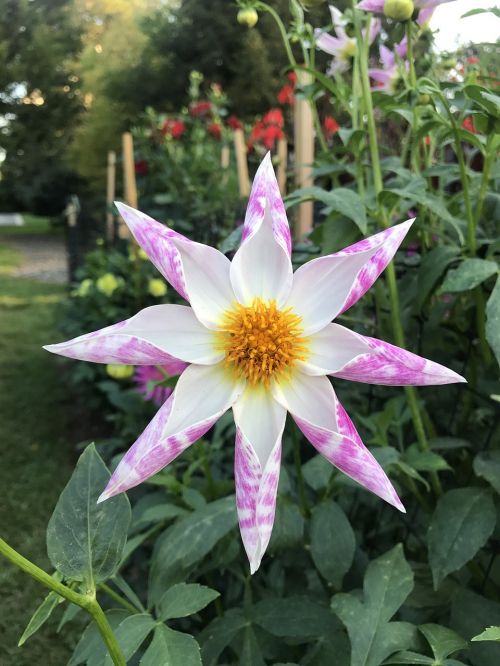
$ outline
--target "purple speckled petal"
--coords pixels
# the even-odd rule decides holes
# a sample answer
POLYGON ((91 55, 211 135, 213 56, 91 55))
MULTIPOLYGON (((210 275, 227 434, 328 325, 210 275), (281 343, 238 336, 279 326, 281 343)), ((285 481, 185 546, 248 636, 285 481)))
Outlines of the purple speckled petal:
POLYGON ((378 463, 362 442, 352 422, 338 400, 327 377, 310 377, 297 372, 291 380, 274 385, 273 392, 277 400, 288 410, 303 433, 318 451, 322 455, 340 470, 366 488, 403 512, 404 508, 386 474, 378 463))
POLYGON ((414 220, 409 220, 356 243, 334 254, 309 261, 298 269, 294 275, 292 290, 286 305, 303 318, 304 334, 310 335, 322 329, 338 315, 353 305, 371 286, 392 258, 414 220))
POLYGON ((281 455, 281 439, 286 417, 286 410, 274 400, 269 392, 259 389, 251 388, 246 390, 233 407, 237 427, 235 457, 235 476, 237 509, 242 540, 249 560, 252 575, 258 569, 269 542, 274 522, 276 499, 279 478, 281 455))
POLYGON ((430 7, 426 8, 420 9, 417 20, 418 25, 422 28, 426 28, 428 25, 434 13, 436 7, 430 7))
POLYGON ((123 457, 98 501, 100 502, 138 485, 155 474, 168 464, 188 447, 205 434, 227 409, 235 402, 244 387, 231 380, 220 366, 199 366, 191 365, 183 373, 179 379, 175 390, 138 439, 123 457))
POLYGON ((167 365, 175 360, 206 365, 212 365, 222 360, 223 354, 216 346, 215 334, 200 323, 189 306, 165 304, 148 307, 129 319, 105 328, 59 344, 45 346, 46 350, 71 358, 100 363, 114 363, 136 365, 167 365))
POLYGON ((392 68, 395 64, 395 57, 392 51, 385 46, 386 45, 381 44, 379 48, 380 58, 384 69, 388 69, 392 68))
POLYGON ((315 29, 315 35, 316 45, 319 49, 328 54, 334 56, 338 55, 341 50, 345 47, 348 42, 348 39, 342 39, 334 37, 323 31, 319 29, 315 29))
POLYGON ((262 161, 256 173, 248 202, 242 236, 242 242, 251 237, 259 227, 263 220, 266 209, 270 212, 272 220, 272 229, 277 242, 290 257, 291 255, 291 236, 288 221, 271 160, 271 155, 269 151, 262 161))
POLYGON ((234 303, 234 296, 229 277, 230 261, 215 248, 191 241, 162 225, 146 215, 123 204, 115 203, 137 241, 148 255, 153 263, 181 295, 189 301, 198 319, 206 326, 214 329, 218 328, 222 314, 234 303))
POLYGON ((378 13, 383 13, 384 5, 385 0, 362 0, 357 6, 357 8, 366 11, 378 13))
MULTIPOLYGON (((363 344, 369 347, 369 351, 361 354, 346 364, 341 370, 327 372, 339 378, 355 381, 376 384, 397 386, 408 385, 438 385, 467 382, 463 377, 444 366, 383 341, 351 332, 351 336, 355 336, 363 344)), ((343 326, 336 325, 338 330, 345 328, 343 326)))

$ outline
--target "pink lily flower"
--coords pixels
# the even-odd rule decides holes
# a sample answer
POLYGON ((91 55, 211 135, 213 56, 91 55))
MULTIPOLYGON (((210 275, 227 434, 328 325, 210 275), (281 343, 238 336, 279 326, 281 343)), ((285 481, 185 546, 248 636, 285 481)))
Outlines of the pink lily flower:
MULTIPOLYGON (((358 9, 370 12, 382 14, 384 13, 384 7, 386 0, 362 0, 357 6, 358 9)), ((450 2, 455 0, 413 0, 414 8, 420 10, 425 9, 434 8, 442 4, 450 2)))
POLYGON ((132 447, 126 452, 98 501, 104 500, 136 486, 162 469, 204 434, 231 407, 236 424, 235 465, 236 502, 241 533, 252 573, 257 570, 270 539, 274 520, 281 456, 281 442, 287 411, 317 451, 344 473, 403 512, 404 508, 385 472, 362 442, 350 418, 338 400, 328 375, 349 380, 391 385, 445 384, 466 381, 452 370, 382 341, 358 334, 331 321, 354 304, 368 290, 392 258, 414 220, 391 227, 334 254, 311 260, 293 273, 291 259, 291 234, 269 152, 257 171, 248 203, 241 244, 231 263, 219 250, 190 240, 131 207, 117 202, 117 206, 136 240, 162 274, 190 305, 162 304, 146 308, 129 319, 63 343, 47 346, 46 350, 72 358, 103 363, 166 365, 174 358, 189 364, 180 376, 176 388, 132 447))
MULTIPOLYGON (((405 36, 402 41, 396 46, 393 53, 385 45, 380 45, 380 57, 383 67, 381 68, 369 68, 369 75, 376 83, 373 89, 389 93, 395 92, 397 84, 401 77, 401 63, 396 59, 396 55, 401 59, 405 58, 407 50, 407 40, 405 36)), ((403 65, 408 71, 409 67, 409 62, 403 59, 403 65)))
MULTIPOLYGON (((333 75, 345 71, 349 68, 357 47, 356 39, 348 36, 344 29, 345 23, 342 13, 335 7, 331 5, 329 7, 333 25, 335 29, 336 37, 332 36, 320 29, 315 29, 315 37, 317 48, 334 57, 327 73, 333 75)), ((380 30, 380 20, 372 21, 368 38, 370 44, 372 44, 380 30)), ((366 39, 366 30, 363 35, 366 39)))

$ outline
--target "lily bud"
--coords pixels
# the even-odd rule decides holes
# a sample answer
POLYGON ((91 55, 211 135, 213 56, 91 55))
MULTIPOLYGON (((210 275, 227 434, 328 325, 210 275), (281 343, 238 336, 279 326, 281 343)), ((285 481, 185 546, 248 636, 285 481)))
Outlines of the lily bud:
POLYGON ((406 21, 410 19, 414 11, 414 3, 410 0, 385 0, 383 11, 386 17, 399 21, 406 21))
POLYGON ((258 21, 258 14, 256 10, 252 8, 245 8, 239 10, 237 16, 237 20, 239 24, 245 25, 249 28, 254 27, 258 21))

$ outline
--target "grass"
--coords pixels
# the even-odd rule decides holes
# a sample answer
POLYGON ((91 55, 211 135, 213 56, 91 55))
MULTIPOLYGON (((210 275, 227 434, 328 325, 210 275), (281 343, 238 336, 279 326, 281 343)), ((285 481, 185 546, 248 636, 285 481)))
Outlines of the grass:
POLYGON ((11 236, 19 236, 32 234, 43 235, 52 235, 62 233, 62 227, 54 227, 51 223, 51 218, 32 215, 23 213, 24 222, 24 226, 6 225, 0 226, 0 235, 11 236))
MULTIPOLYGON (((42 350, 41 345, 55 339, 56 303, 64 296, 64 286, 10 277, 7 270, 19 263, 21 257, 4 246, 0 246, 0 457, 0 534, 12 546, 41 566, 50 571, 45 544, 45 529, 58 497, 73 468, 72 454, 65 436, 68 426, 66 390, 54 357, 42 350)), ((44 588, 5 561, 0 560, 0 665, 5 666, 31 666, 35 664, 66 664, 71 651, 63 635, 56 635, 54 622, 47 624, 20 649, 16 644, 33 611, 45 595, 44 588)))

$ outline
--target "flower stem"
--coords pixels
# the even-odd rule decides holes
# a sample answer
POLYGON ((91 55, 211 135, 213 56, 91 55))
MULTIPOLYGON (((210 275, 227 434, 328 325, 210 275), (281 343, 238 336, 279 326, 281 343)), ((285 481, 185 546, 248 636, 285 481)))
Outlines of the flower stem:
POLYGON ((118 603, 124 608, 128 610, 133 613, 137 613, 141 611, 133 606, 131 603, 124 599, 116 592, 110 587, 103 583, 99 583, 99 589, 100 589, 111 598, 118 603))
POLYGON ((270 13, 276 23, 281 34, 289 62, 294 68, 297 64, 290 46, 288 39, 286 30, 282 20, 276 10, 266 3, 262 2, 258 2, 255 6, 256 10, 260 10, 270 13))
MULTIPOLYGON (((355 32, 360 53, 359 62, 362 93, 367 121, 373 178, 375 193, 377 198, 383 188, 382 175, 373 107, 368 70, 368 44, 363 38, 359 18, 359 13, 353 0, 353 9, 355 32)), ((386 278, 391 306, 391 317, 394 341, 397 345, 404 348, 405 342, 401 319, 398 290, 394 265, 391 261, 386 267, 386 278)), ((418 397, 415 388, 408 385, 405 390, 407 400, 410 410, 419 447, 423 451, 430 450, 418 404, 418 397)), ((379 206, 379 214, 383 225, 386 229, 390 224, 385 206, 379 206)), ((435 471, 431 476, 434 489, 437 494, 441 494, 441 484, 435 471)), ((366 30, 369 34, 369 25, 366 30)))
POLYGON ((91 594, 82 594, 75 591, 66 585, 56 580, 45 571, 20 554, 0 538, 0 553, 13 564, 43 585, 71 602, 87 611, 95 621, 101 635, 115 666, 126 666, 126 662, 120 647, 105 615, 95 597, 95 593, 91 594))

